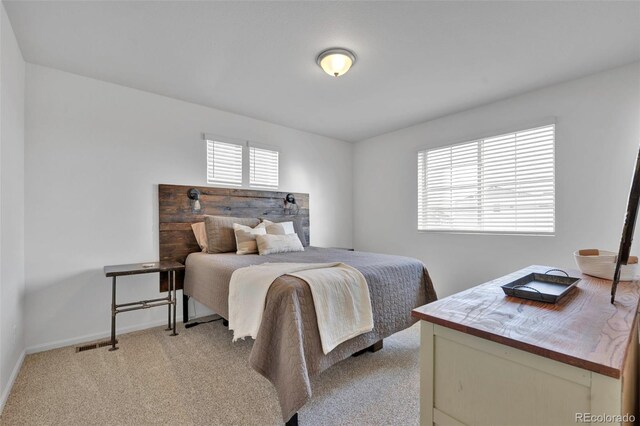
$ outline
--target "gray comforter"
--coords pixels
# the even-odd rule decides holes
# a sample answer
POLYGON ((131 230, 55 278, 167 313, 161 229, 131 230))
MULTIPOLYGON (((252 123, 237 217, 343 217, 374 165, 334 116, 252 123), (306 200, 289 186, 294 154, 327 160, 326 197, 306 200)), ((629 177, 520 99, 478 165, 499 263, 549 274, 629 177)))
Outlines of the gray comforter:
POLYGON ((408 327, 416 321, 410 315, 412 309, 435 300, 436 295, 427 271, 422 262, 411 258, 370 253, 309 247, 302 252, 269 255, 265 256, 251 255, 192 253, 186 259, 185 293, 212 309, 223 317, 228 318, 228 298, 230 277, 234 270, 246 266, 268 262, 306 262, 323 263, 340 261, 357 268, 366 278, 370 291, 374 321, 374 330, 343 343, 326 355, 322 351, 316 316, 310 289, 304 281, 291 276, 283 276, 274 281, 268 293, 262 322, 250 356, 250 365, 274 384, 278 395, 283 417, 286 421, 301 408, 312 395, 310 378, 336 363, 390 335, 408 327))

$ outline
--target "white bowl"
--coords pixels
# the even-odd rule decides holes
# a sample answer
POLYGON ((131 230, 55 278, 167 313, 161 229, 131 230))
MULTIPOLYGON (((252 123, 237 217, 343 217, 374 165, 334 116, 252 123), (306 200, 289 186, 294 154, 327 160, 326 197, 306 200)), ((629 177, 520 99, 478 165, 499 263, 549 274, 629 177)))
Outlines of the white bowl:
MULTIPOLYGON (((579 251, 574 252, 574 257, 577 265, 582 273, 596 277, 609 280, 613 280, 613 276, 615 271, 617 253, 603 250, 598 250, 598 255, 580 255, 579 251)), ((638 279, 638 263, 621 265, 620 281, 630 281, 638 279)))

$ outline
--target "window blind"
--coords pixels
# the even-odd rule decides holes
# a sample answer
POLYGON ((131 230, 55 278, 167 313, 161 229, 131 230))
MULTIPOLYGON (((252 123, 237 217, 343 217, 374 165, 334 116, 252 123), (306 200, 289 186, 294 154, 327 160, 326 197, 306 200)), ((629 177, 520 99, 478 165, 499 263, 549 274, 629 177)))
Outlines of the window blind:
POLYGON ((542 234, 553 234, 555 230, 555 167, 554 163, 555 125, 539 127, 444 147, 418 152, 418 229, 431 231, 542 234))
POLYGON ((242 160, 243 146, 239 144, 223 142, 215 140, 207 140, 207 182, 210 184, 221 184, 237 186, 242 186, 242 171, 243 165, 242 160))
POLYGON ((257 187, 278 188, 279 182, 279 152, 277 151, 253 146, 249 146, 250 158, 249 164, 250 186, 257 187))

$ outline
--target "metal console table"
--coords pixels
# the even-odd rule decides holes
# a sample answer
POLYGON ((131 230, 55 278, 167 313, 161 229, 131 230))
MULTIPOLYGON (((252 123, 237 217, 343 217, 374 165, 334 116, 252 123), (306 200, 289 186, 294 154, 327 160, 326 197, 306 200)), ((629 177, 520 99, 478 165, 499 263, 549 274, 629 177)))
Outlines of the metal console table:
POLYGON ((173 261, 162 261, 158 262, 142 263, 105 266, 104 271, 106 277, 112 277, 111 331, 111 347, 109 351, 118 350, 116 336, 116 315, 125 312, 168 305, 168 322, 167 331, 172 330, 171 336, 177 335, 176 328, 176 307, 177 303, 176 290, 176 271, 184 270, 185 266, 179 262, 173 261), (116 304, 116 277, 121 276, 134 275, 152 273, 162 273, 166 272, 168 277, 168 292, 167 297, 139 301, 120 304, 116 304), (173 311, 173 323, 172 320, 172 309, 173 311))

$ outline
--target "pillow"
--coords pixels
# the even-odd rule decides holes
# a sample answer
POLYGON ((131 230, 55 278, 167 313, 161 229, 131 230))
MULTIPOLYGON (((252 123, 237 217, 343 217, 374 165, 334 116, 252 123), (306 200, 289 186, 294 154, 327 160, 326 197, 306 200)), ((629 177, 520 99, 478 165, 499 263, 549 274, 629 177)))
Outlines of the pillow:
POLYGON ((310 246, 305 234, 302 223, 302 218, 299 216, 274 216, 272 217, 261 217, 260 219, 263 221, 269 221, 275 223, 289 222, 293 222, 294 231, 298 236, 304 247, 310 246))
POLYGON ((256 218, 241 218, 222 216, 205 216, 205 222, 208 244, 207 253, 223 253, 236 251, 236 241, 233 226, 234 223, 251 227, 257 226, 260 221, 256 218))
POLYGON ((264 220, 263 222, 266 226, 266 234, 282 235, 293 234, 295 233, 294 226, 292 221, 286 222, 275 223, 268 220, 264 220))
POLYGON ((256 240, 260 256, 261 255, 265 255, 279 253, 296 252, 305 251, 300 240, 296 234, 282 235, 266 234, 264 235, 257 235, 256 240))
POLYGON ((235 235, 237 249, 236 254, 241 255, 258 253, 256 238, 257 235, 265 235, 267 232, 265 223, 260 223, 254 228, 247 226, 234 223, 233 227, 235 235))
POLYGON ((207 238, 206 228, 204 222, 198 222, 200 223, 195 223, 191 225, 194 234, 198 244, 203 252, 207 252, 208 243, 207 238))

